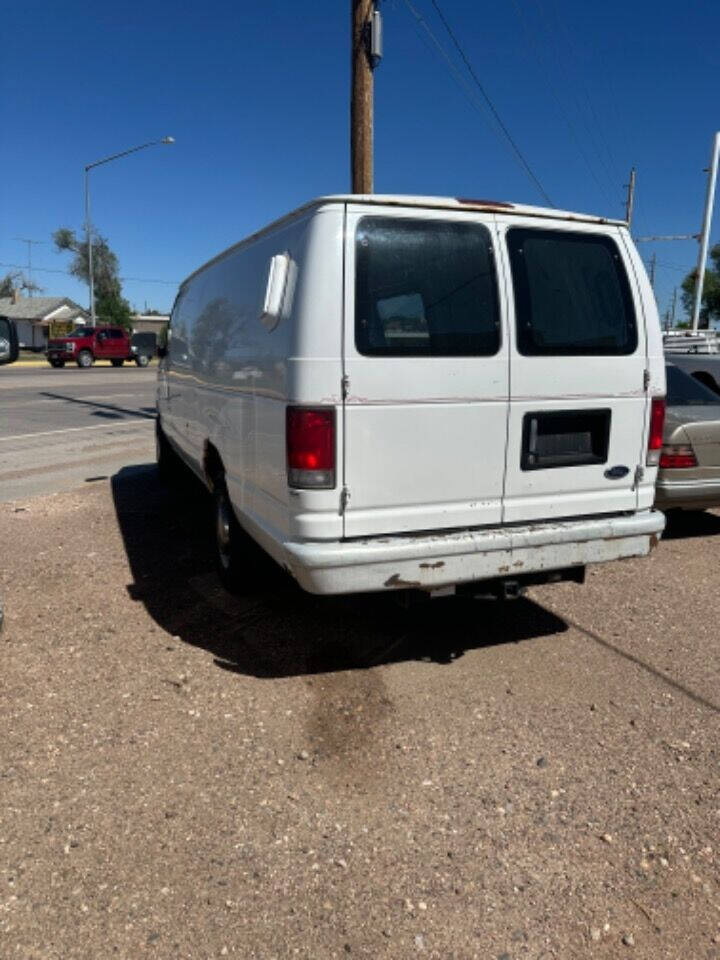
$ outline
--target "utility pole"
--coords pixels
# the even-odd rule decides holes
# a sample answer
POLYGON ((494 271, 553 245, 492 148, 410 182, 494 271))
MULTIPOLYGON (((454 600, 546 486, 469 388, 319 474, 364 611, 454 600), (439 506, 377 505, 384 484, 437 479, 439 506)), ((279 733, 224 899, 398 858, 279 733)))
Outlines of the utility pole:
POLYGON ((629 231, 631 227, 633 210, 636 174, 636 170, 633 166, 630 172, 629 183, 626 185, 628 190, 626 202, 626 220, 629 231))
POLYGON ((28 283, 27 292, 29 297, 32 297, 33 293, 32 280, 32 245, 40 245, 45 242, 27 238, 21 238, 17 237, 16 240, 27 244, 28 248, 28 252, 27 257, 28 257, 27 278, 28 283))
POLYGON ((720 131, 714 135, 710 166, 708 172, 708 179, 705 210, 700 241, 700 247, 697 270, 697 274, 691 327, 693 332, 697 331, 698 327, 704 281, 709 236, 711 223, 718 166, 718 156, 720 149, 720 131))
POLYGON ((675 326, 676 307, 677 297, 677 287, 675 287, 673 291, 673 295, 671 305, 670 314, 670 318, 671 328, 675 326))
POLYGON ((375 0, 351 0, 351 171, 352 193, 369 194, 373 192, 373 70, 380 61, 382 54, 381 25, 380 14, 376 7, 375 0))
POLYGON ((657 257, 656 253, 653 253, 650 260, 650 265, 649 278, 651 287, 654 293, 655 287, 655 277, 656 271, 657 257))

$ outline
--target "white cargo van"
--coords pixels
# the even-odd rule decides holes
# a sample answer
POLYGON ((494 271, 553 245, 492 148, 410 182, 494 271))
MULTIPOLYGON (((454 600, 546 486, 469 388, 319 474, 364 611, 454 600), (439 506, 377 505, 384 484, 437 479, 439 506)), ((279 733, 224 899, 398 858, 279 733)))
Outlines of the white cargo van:
POLYGON ((624 223, 591 216, 481 200, 355 195, 318 198, 219 255, 183 282, 174 306, 158 387, 158 449, 161 468, 180 457, 214 492, 218 568, 227 583, 244 572, 243 528, 309 592, 331 594, 410 588, 427 591, 478 590, 481 580, 513 586, 550 579, 582 580, 585 564, 647 554, 664 527, 663 515, 652 509, 664 411, 665 377, 660 327, 653 292, 624 223))

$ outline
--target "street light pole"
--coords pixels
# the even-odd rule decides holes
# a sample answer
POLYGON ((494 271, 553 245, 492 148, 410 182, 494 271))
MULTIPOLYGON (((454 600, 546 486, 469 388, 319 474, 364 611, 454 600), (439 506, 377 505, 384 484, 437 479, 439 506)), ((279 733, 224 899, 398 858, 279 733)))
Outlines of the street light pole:
POLYGON ((705 270, 709 237, 713 208, 716 181, 718 169, 718 155, 720 151, 720 131, 714 136, 710 167, 708 173, 708 181, 703 225, 701 234, 692 320, 692 331, 696 332, 698 328, 704 282, 705 270))
POLYGON ((85 221, 87 248, 89 279, 89 292, 91 319, 91 326, 96 327, 94 289, 93 255, 90 213, 89 166, 85 166, 85 221))
POLYGON ((84 166, 85 176, 85 209, 86 237, 88 253, 89 290, 90 300, 91 326, 96 326, 93 261, 92 230, 90 216, 90 194, 89 171, 93 168, 155 145, 169 145, 175 142, 174 138, 169 135, 161 139, 148 142, 115 154, 84 166))

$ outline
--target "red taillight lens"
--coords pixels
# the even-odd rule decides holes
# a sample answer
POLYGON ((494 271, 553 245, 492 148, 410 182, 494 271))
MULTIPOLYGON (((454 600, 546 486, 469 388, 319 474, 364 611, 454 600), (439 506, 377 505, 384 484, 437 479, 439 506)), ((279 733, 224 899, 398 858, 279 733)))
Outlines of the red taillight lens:
POLYGON ((317 408, 287 407, 286 419, 287 469, 289 486, 297 488, 333 488, 335 484, 335 408, 317 408))
POLYGON ((646 463, 649 466, 657 466, 660 458, 660 453, 662 446, 664 422, 665 418, 666 402, 664 397, 653 397, 651 401, 650 422, 649 428, 648 447, 646 463))
POLYGON ((662 448, 659 464, 660 468, 670 468, 674 469, 693 468, 698 466, 697 460, 692 446, 688 445, 667 445, 662 448))

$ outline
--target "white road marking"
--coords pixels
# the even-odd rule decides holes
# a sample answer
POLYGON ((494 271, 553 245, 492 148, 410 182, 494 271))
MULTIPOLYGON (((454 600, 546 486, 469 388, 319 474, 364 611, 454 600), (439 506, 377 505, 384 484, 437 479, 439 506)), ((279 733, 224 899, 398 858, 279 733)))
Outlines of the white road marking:
POLYGON ((149 425, 154 422, 155 418, 143 417, 139 416, 133 420, 110 424, 102 424, 80 427, 59 429, 50 431, 38 432, 0 437, 0 442, 4 441, 31 438, 43 436, 48 436, 73 432, 102 429, 111 430, 120 427, 128 426, 149 425))
POLYGON ((126 398, 137 399, 139 393, 135 392, 136 393, 120 393, 101 395, 79 395, 65 398, 57 394, 55 398, 53 398, 58 400, 63 399, 69 399, 75 401, 82 401, 87 400, 96 401, 114 398, 126 398))

